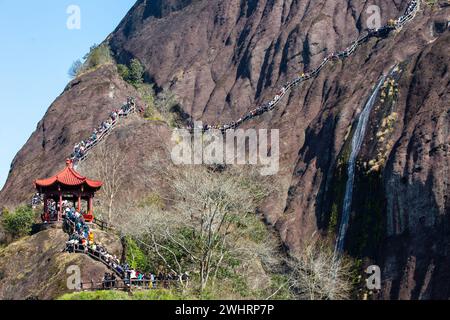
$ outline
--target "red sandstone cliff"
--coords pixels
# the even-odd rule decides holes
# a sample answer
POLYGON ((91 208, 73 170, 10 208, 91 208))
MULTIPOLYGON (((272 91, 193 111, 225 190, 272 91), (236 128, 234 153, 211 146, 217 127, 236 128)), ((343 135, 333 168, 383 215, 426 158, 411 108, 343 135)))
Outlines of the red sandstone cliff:
MULTIPOLYGON (((248 123, 243 127, 280 128, 281 170, 278 177, 283 187, 279 197, 271 199, 263 209, 267 220, 279 230, 282 240, 292 249, 301 248, 302 241, 316 231, 335 231, 332 224, 333 206, 339 208, 343 176, 339 175, 351 135, 351 127, 379 77, 398 63, 402 70, 396 82, 398 93, 392 103, 377 101, 363 147, 347 246, 350 253, 382 266, 384 283, 383 298, 446 298, 450 297, 448 217, 450 213, 448 179, 449 157, 449 33, 446 29, 450 9, 423 5, 423 9, 412 23, 385 39, 372 39, 347 60, 336 62, 322 70, 319 76, 295 89, 274 111, 248 123), (387 129, 385 119, 393 114, 395 119, 387 129), (377 171, 371 169, 382 162, 377 171)), ((155 82, 157 86, 175 92, 184 111, 209 123, 221 123, 236 119, 256 105, 271 99, 280 87, 299 73, 315 66, 330 52, 343 49, 364 30, 368 3, 340 0, 299 1, 295 0, 202 0, 141 1, 137 2, 115 31, 107 39, 118 61, 123 63, 136 56, 145 66, 147 80, 155 82)), ((27 143, 14 159, 10 176, 0 195, 0 205, 12 205, 28 200, 32 193, 32 179, 57 172, 75 143, 87 136, 92 128, 107 116, 110 109, 119 106, 128 95, 136 95, 134 89, 118 78, 113 66, 105 66, 74 81, 52 105, 27 143)), ((137 169, 151 154, 155 146, 162 148, 170 132, 163 124, 149 124, 136 118, 115 137, 128 143, 132 151, 124 155, 137 169)), ((408 1, 381 0, 373 2, 381 7, 383 23, 403 13, 408 1)))

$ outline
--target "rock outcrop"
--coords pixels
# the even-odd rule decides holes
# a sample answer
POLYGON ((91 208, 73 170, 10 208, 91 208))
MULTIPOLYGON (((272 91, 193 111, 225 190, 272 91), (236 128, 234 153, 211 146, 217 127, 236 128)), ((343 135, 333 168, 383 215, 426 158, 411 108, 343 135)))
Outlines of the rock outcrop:
MULTIPOLYGON (((71 292, 67 285, 68 277, 74 273, 68 273, 70 266, 76 266, 80 268, 81 283, 90 283, 94 280, 97 284, 106 272, 111 272, 102 263, 98 262, 83 254, 75 254, 63 253, 68 236, 62 230, 53 228, 22 239, 0 250, 0 300, 9 300, 37 299, 42 300, 54 299, 65 293, 71 292)), ((96 236, 103 244, 107 245, 111 253, 120 256, 121 252, 120 241, 100 231, 96 231, 96 236)))

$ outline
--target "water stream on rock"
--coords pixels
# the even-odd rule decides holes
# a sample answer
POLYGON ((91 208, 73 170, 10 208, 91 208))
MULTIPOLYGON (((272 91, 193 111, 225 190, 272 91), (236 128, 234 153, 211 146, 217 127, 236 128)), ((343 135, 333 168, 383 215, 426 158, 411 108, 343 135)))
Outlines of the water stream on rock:
POLYGON ((348 226, 353 194, 353 188, 354 184, 356 160, 361 148, 365 135, 369 118, 382 84, 385 82, 386 76, 382 76, 365 106, 359 117, 358 124, 352 140, 351 152, 348 164, 347 175, 348 173, 348 179, 346 183, 346 188, 341 221, 338 236, 336 242, 335 252, 340 253, 343 251, 345 238, 348 226))

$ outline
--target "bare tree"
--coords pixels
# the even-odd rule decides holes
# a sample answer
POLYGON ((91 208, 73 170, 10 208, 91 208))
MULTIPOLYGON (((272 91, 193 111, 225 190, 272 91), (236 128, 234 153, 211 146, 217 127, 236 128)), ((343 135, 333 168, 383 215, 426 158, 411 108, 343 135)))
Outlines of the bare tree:
POLYGON ((319 239, 314 239, 308 243, 300 253, 292 257, 290 261, 290 266, 292 271, 289 286, 298 293, 300 299, 311 300, 344 300, 349 299, 352 291, 351 275, 352 263, 343 257, 337 256, 331 246, 327 241, 319 239))
POLYGON ((244 233, 239 230, 248 215, 255 215, 255 210, 264 192, 257 188, 237 174, 225 173, 218 173, 204 167, 172 167, 168 170, 162 170, 160 177, 164 177, 170 186, 172 208, 163 212, 158 207, 142 209, 133 214, 127 222, 122 225, 124 232, 138 240, 141 244, 150 248, 156 253, 169 269, 180 274, 184 272, 187 265, 192 266, 192 271, 198 274, 201 290, 204 290, 210 281, 216 279, 220 270, 229 258, 246 257, 250 259, 260 254, 265 257, 272 256, 266 251, 274 247, 249 246, 244 233))
POLYGON ((68 72, 68 75, 72 78, 76 78, 77 76, 80 72, 83 66, 83 64, 81 60, 79 59, 75 61, 74 61, 68 72))
POLYGON ((168 90, 165 90, 158 94, 155 104, 156 104, 156 108, 161 112, 167 115, 171 112, 173 107, 177 105, 177 96, 172 92, 168 90))
POLYGON ((127 152, 125 150, 121 149, 115 144, 109 144, 103 143, 92 153, 88 161, 83 164, 81 170, 90 176, 100 179, 103 183, 103 185, 99 194, 99 198, 105 211, 102 217, 107 223, 111 224, 115 223, 113 215, 115 203, 117 196, 122 189, 126 174, 126 165, 125 161, 126 157, 123 156, 123 152, 127 152))

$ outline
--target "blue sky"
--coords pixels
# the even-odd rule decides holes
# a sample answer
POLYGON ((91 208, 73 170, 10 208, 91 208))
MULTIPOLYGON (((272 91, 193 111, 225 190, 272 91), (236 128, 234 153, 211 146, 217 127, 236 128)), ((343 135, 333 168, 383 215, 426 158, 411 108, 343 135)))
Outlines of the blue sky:
POLYGON ((46 0, 32 1, 0 0, 0 107, 1 111, 0 122, 0 189, 2 188, 7 177, 11 161, 35 129, 36 125, 52 102, 62 91, 69 80, 68 71, 72 63, 89 51, 90 46, 104 40, 114 29, 137 0, 46 0), (66 12, 71 5, 76 5, 80 10, 80 29, 68 29, 67 22, 72 15, 66 12))

